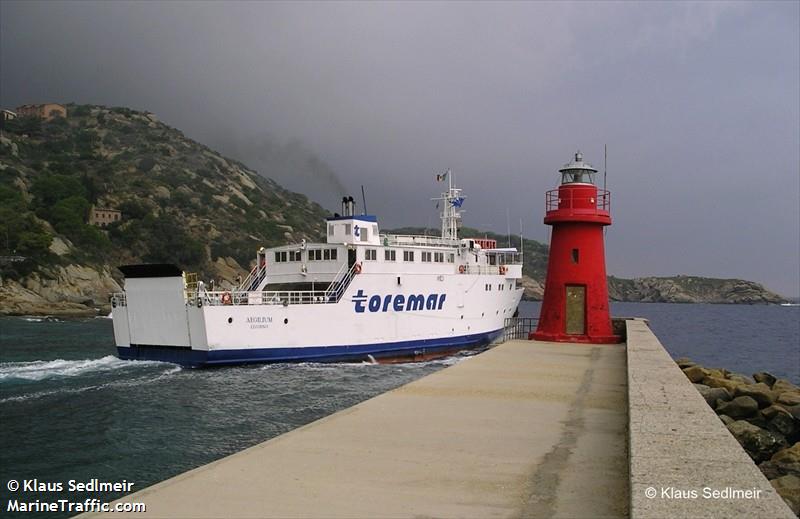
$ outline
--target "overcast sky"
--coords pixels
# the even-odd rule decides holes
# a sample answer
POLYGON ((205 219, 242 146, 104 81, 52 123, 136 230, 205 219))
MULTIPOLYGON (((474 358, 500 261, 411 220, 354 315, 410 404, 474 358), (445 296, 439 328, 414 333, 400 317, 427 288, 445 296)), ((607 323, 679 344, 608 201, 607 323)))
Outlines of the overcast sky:
MULTIPOLYGON (((542 224, 545 191, 558 185, 557 169, 578 149, 602 172, 604 143, 608 145, 608 186, 612 191, 614 224, 607 233, 608 272, 620 276, 691 274, 752 279, 788 296, 800 296, 800 3, 796 2, 440 3, 109 2, 107 3, 0 1, 0 102, 5 108, 24 103, 52 101, 121 105, 151 111, 192 138, 246 160, 261 143, 300 143, 324 161, 355 196, 364 184, 369 208, 385 226, 439 225, 430 197, 439 191, 433 175, 450 167, 467 195, 465 224, 505 233, 508 213, 512 231, 540 240, 549 241, 549 229, 542 224)), ((333 209, 340 194, 329 179, 304 179, 317 201, 333 209)))

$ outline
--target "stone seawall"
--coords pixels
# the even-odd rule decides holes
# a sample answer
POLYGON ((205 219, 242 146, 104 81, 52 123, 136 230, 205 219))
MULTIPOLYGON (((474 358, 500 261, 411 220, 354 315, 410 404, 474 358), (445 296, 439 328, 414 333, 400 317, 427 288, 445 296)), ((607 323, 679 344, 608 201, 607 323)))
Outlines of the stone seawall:
POLYGON ((643 319, 627 320, 628 403, 629 417, 630 518, 637 519, 676 517, 745 517, 794 518, 793 513, 692 384, 674 362, 643 319))
POLYGON ((766 372, 755 373, 752 377, 722 369, 703 367, 685 358, 675 360, 677 364, 743 448, 795 513, 800 517, 800 389, 788 380, 778 378, 766 372))

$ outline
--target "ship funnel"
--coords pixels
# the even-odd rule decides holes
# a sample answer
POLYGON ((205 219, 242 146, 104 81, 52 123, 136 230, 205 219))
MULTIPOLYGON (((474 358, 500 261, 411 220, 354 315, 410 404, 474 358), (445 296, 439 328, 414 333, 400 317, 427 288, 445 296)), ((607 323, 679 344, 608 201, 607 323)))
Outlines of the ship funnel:
POLYGON ((347 196, 342 198, 342 216, 355 216, 355 202, 352 196, 347 196))

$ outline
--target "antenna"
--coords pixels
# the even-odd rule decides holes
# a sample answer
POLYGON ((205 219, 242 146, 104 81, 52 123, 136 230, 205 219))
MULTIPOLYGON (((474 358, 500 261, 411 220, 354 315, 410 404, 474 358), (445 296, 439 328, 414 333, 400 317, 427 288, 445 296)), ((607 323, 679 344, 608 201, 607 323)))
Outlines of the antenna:
POLYGON ((510 218, 509 209, 507 206, 506 210, 507 216, 507 226, 508 244, 509 249, 511 246, 511 241, 510 222, 510 218))
MULTIPOLYGON (((604 146, 604 178, 603 187, 604 191, 607 191, 606 185, 607 179, 606 180, 607 174, 607 143, 604 146)), ((608 230, 608 226, 603 227, 603 236, 606 237, 608 230)), ((609 195, 607 192, 603 194, 606 198, 606 200, 609 200, 609 195)))
POLYGON ((368 214, 367 211, 367 206, 366 204, 364 187, 365 186, 361 185, 361 189, 363 205, 363 213, 361 214, 368 214))

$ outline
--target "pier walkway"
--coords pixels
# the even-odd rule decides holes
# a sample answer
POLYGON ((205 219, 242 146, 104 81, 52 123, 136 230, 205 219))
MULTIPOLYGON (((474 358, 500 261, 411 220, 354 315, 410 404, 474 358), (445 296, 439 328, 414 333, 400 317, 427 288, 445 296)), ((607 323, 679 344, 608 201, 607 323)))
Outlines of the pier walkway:
POLYGON ((370 517, 625 517, 628 512, 628 480, 625 345, 571 345, 513 340, 443 370, 251 448, 125 497, 123 501, 146 502, 148 512, 129 515, 137 517, 370 517))
POLYGON ((794 515, 670 357, 643 319, 626 320, 627 345, 592 345, 512 340, 426 377, 238 453, 124 497, 121 501, 146 503, 146 513, 127 514, 136 517, 181 518, 253 517, 363 518, 460 517, 583 518, 628 517, 632 519, 761 517, 791 519, 794 515), (731 497, 731 490, 749 495, 731 497), (720 493, 706 498, 705 490, 720 493))

